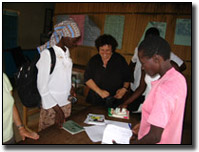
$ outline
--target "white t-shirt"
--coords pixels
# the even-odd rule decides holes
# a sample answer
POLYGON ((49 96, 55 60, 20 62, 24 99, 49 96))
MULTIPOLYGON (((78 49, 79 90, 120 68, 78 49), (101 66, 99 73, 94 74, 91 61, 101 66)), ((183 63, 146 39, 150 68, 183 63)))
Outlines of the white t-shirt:
MULTIPOLYGON (((140 83, 141 75, 141 63, 138 57, 138 48, 136 47, 134 51, 134 55, 131 60, 133 63, 136 63, 134 71, 134 82, 130 84, 131 86, 131 90, 134 91, 137 89, 140 83)), ((145 95, 145 92, 142 94, 145 95)))
POLYGON ((38 87, 39 92, 42 98, 42 106, 44 109, 48 109, 53 107, 58 104, 60 107, 69 104, 68 97, 70 95, 71 85, 72 64, 72 61, 70 57, 69 49, 67 47, 65 52, 59 47, 55 45, 53 48, 55 52, 56 56, 56 63, 53 71, 51 75, 50 73, 50 69, 51 61, 50 52, 46 49, 41 52, 39 61, 38 61, 36 65, 38 69, 37 85, 38 87))

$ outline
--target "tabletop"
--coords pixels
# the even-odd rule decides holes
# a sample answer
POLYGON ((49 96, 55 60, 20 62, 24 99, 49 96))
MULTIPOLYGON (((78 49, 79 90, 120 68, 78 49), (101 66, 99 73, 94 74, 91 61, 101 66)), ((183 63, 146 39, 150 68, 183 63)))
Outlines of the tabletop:
MULTIPOLYGON (((92 142, 85 131, 78 133, 73 135, 63 129, 58 128, 58 127, 54 125, 50 127, 45 129, 38 133, 40 136, 41 137, 37 140, 29 139, 24 140, 26 141, 21 141, 17 143, 19 144, 101 144, 101 142, 92 142)), ((68 120, 72 120, 79 124, 81 126, 89 126, 89 125, 84 123, 84 122, 86 118, 89 113, 98 114, 102 114, 104 115, 106 120, 111 120, 125 122, 133 124, 131 125, 133 126, 138 123, 139 119, 139 115, 137 114, 131 114, 129 120, 125 119, 109 117, 108 115, 108 111, 106 108, 97 106, 88 106, 88 107, 72 115, 68 118, 68 120)))

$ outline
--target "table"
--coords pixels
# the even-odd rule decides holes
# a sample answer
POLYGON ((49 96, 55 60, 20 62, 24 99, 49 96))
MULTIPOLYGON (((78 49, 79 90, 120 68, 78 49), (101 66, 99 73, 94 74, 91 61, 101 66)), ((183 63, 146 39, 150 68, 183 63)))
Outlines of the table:
MULTIPOLYGON (((73 135, 66 131, 62 129, 56 128, 58 127, 54 125, 50 127, 45 129, 38 133, 40 136, 41 137, 37 140, 27 139, 25 141, 21 141, 17 143, 19 144, 101 144, 101 142, 92 142, 88 136, 85 131, 73 135)), ((108 115, 108 111, 106 108, 97 106, 89 106, 75 114, 70 116, 68 119, 68 120, 72 120, 78 123, 79 125, 84 126, 89 126, 89 125, 84 123, 84 121, 89 113, 97 114, 101 114, 105 115, 105 119, 110 120, 120 121, 125 122, 131 123, 132 125, 133 126, 138 123, 139 120, 138 119, 139 115, 137 114, 130 115, 130 119, 128 120, 117 118, 109 117, 108 115)))

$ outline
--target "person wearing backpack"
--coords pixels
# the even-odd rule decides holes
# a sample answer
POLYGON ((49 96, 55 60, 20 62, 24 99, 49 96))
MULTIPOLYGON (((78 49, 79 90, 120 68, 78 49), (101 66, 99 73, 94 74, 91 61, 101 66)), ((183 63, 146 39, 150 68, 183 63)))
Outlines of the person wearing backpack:
POLYGON ((69 117, 71 113, 71 103, 68 99, 68 96, 71 95, 71 91, 72 85, 71 81, 72 73, 72 61, 70 55, 69 49, 75 47, 77 42, 81 36, 79 26, 71 19, 69 19, 55 25, 54 27, 54 31, 51 36, 49 41, 43 45, 37 48, 40 53, 40 58, 36 65, 38 69, 37 81, 37 85, 39 92, 41 96, 41 104, 42 104, 40 112, 39 124, 38 131, 40 131, 54 124, 58 125, 58 127, 62 127, 62 125, 67 117, 69 117), (52 47, 56 55, 56 61, 55 66, 53 72, 49 75, 51 67, 50 63, 51 58, 48 49, 52 47))

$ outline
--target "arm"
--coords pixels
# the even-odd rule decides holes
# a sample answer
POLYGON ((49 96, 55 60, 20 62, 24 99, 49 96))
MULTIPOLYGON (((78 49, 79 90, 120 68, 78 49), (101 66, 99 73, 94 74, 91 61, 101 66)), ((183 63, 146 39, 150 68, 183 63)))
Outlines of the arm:
POLYGON ((134 63, 131 61, 130 60, 129 67, 131 74, 132 72, 131 77, 131 82, 134 82, 134 72, 136 63, 134 63))
POLYGON ((74 89, 73 84, 71 87, 70 94, 75 97, 77 96, 76 92, 75 91, 75 87, 74 89))
POLYGON ((186 69, 186 66, 184 62, 183 63, 183 64, 179 67, 177 63, 171 60, 170 61, 171 64, 177 71, 182 72, 186 69))
POLYGON ((105 98, 109 96, 110 95, 108 91, 100 89, 92 79, 88 79, 90 80, 86 81, 86 85, 91 89, 97 93, 97 94, 103 98, 105 98))
POLYGON ((61 108, 57 105, 53 107, 54 111, 56 112, 55 119, 55 125, 56 123, 58 127, 62 127, 62 123, 63 124, 65 120, 65 116, 64 113, 61 108))
POLYGON ((149 133, 144 136, 144 137, 139 140, 135 140, 131 143, 134 144, 155 144, 159 142, 160 142, 162 134, 162 133, 164 129, 153 125, 151 125, 150 128, 149 133))
POLYGON ((146 84, 144 80, 145 74, 144 70, 142 70, 141 75, 140 84, 133 94, 125 101, 124 102, 120 107, 123 108, 125 108, 131 103, 135 100, 141 95, 143 95, 141 94, 145 91, 146 87, 146 84))
POLYGON ((186 70, 186 66, 183 60, 176 55, 172 52, 171 53, 170 58, 170 62, 175 69, 180 72, 184 72, 182 71, 186 70))
POLYGON ((103 90, 100 88, 98 86, 93 79, 95 78, 96 70, 96 63, 95 65, 96 60, 95 58, 91 58, 88 63, 85 70, 84 75, 84 81, 87 86, 95 92, 102 98, 105 98, 109 96, 110 95, 108 91, 104 90, 103 90))
POLYGON ((121 88, 116 91, 116 95, 114 97, 117 99, 121 99, 125 94, 128 90, 129 86, 130 83, 128 82, 124 82, 124 84, 122 88, 121 88))
POLYGON ((186 65, 183 61, 183 63, 179 68, 180 72, 184 72, 182 71, 186 70, 186 65))
MULTIPOLYGON (((120 88, 117 88, 116 94, 113 96, 117 99, 120 99, 125 95, 128 90, 131 80, 132 82, 132 77, 131 72, 130 72, 132 68, 130 70, 130 68, 125 59, 125 57, 124 59, 122 56, 121 61, 118 65, 120 69, 121 73, 120 73, 122 76, 122 82, 119 78, 118 80, 120 80, 123 84, 124 85, 120 88)), ((130 65, 132 63, 131 61, 130 65)))
POLYGON ((14 122, 18 129, 21 137, 22 137, 22 140, 25 140, 26 137, 31 138, 35 140, 39 139, 39 135, 35 132, 30 132, 26 130, 22 124, 18 111, 16 106, 15 105, 14 103, 13 108, 13 116, 14 122))

